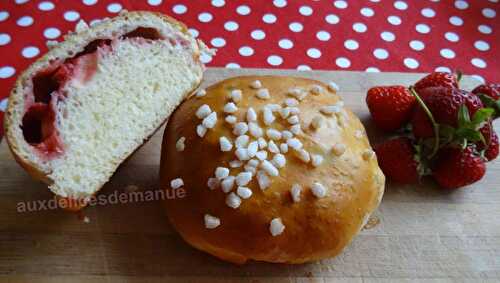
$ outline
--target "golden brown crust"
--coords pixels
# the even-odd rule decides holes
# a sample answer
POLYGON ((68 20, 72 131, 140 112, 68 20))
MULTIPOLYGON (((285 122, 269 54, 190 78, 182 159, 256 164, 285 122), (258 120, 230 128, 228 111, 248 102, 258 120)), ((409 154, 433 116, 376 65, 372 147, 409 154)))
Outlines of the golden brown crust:
MULTIPOLYGON (((299 105, 303 134, 297 135, 310 153, 321 154, 326 160, 317 168, 300 160, 290 152, 286 154, 287 163, 278 177, 271 177, 272 185, 263 192, 254 179, 248 186, 253 192, 252 197, 243 201, 238 209, 229 208, 225 203, 226 194, 221 189, 211 190, 207 187, 207 179, 213 176, 217 166, 229 167, 229 161, 236 159, 233 152, 221 153, 219 146, 219 136, 225 136, 235 140, 230 127, 224 120, 223 106, 229 101, 227 97, 231 89, 242 89, 244 98, 238 104, 238 121, 244 121, 245 110, 250 106, 257 110, 262 128, 261 110, 263 105, 271 103, 283 104, 288 88, 295 87, 310 89, 312 85, 321 85, 326 91, 327 85, 317 81, 301 78, 266 76, 249 76, 229 79, 206 88, 207 94, 201 98, 192 97, 179 106, 170 119, 164 134, 160 175, 162 188, 170 189, 170 180, 177 178, 183 178, 186 198, 166 200, 166 208, 170 222, 186 241, 197 248, 225 260, 236 263, 245 263, 248 259, 272 262, 299 263, 335 256, 345 247, 358 232, 369 215, 378 205, 384 190, 384 177, 379 168, 375 157, 364 158, 363 154, 371 149, 362 124, 350 110, 344 109, 339 117, 323 115, 317 110, 322 106, 335 104, 341 98, 330 90, 318 96, 309 94, 299 105), (202 138, 197 136, 195 128, 202 121, 195 116, 196 111, 202 104, 208 104, 212 110, 217 112, 218 124, 202 138), (249 87, 250 83, 258 79, 271 92, 271 100, 262 100, 255 97, 256 90, 249 87), (274 237, 269 233, 270 220, 280 217, 286 228, 282 234, 274 237), (310 189, 311 184, 317 180, 328 188, 327 197, 315 198, 310 189), (216 216, 222 222, 216 229, 204 228, 204 214, 216 216), (301 201, 293 203, 290 193, 291 186, 296 183, 303 186, 301 201), (325 125, 315 132, 309 125, 315 116, 323 116, 325 125), (331 152, 334 144, 346 144, 347 150, 343 155, 337 156, 331 152), (180 137, 186 137, 184 151, 177 151, 175 144, 180 137)), ((287 123, 279 118, 272 126, 278 128, 287 123)), ((237 175, 243 168, 231 169, 231 175, 237 175)))

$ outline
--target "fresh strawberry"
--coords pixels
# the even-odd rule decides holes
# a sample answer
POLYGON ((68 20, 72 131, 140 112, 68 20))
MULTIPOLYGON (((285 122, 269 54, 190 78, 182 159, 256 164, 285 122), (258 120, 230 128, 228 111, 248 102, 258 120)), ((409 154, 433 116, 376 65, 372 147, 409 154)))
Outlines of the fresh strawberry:
POLYGON ((415 97, 410 93, 406 87, 402 86, 380 86, 369 89, 367 93, 366 102, 370 111, 372 118, 377 126, 382 129, 388 131, 396 130, 402 127, 405 123, 409 121, 411 115, 415 104, 415 97))
MULTIPOLYGON (((465 104, 465 97, 461 94, 461 90, 442 87, 429 87, 420 92, 424 96, 423 101, 434 117, 437 123, 441 123, 456 127, 459 107, 463 104, 465 104)), ((417 106, 412 118, 412 127, 415 137, 420 138, 428 138, 434 136, 433 127, 429 118, 421 106, 417 106)))
POLYGON ((433 72, 418 81, 414 86, 417 93, 424 99, 425 94, 421 94, 421 90, 422 91, 427 88, 432 87, 458 88, 458 82, 457 75, 451 73, 441 72, 433 72))
POLYGON ((496 159, 498 157, 500 149, 499 146, 499 140, 498 136, 494 131, 490 140, 490 141, 489 145, 484 154, 485 158, 489 161, 496 159))
POLYGON ((488 162, 494 159, 498 156, 499 152, 499 140, 497 135, 494 130, 492 125, 491 122, 483 126, 480 130, 480 131, 483 136, 485 140, 486 144, 482 142, 478 142, 476 143, 479 151, 484 150, 484 156, 488 162))
POLYGON ((468 109, 471 117, 480 109, 485 107, 480 98, 476 95, 470 92, 462 90, 460 90, 461 94, 465 98, 465 102, 468 109))
MULTIPOLYGON (((458 115, 461 104, 466 106, 471 117, 480 109, 484 107, 480 99, 476 96, 464 90, 439 87, 429 87, 420 92, 424 95, 423 101, 432 114, 435 120, 439 124, 444 124, 456 128, 458 124, 458 115)), ((428 138, 434 136, 433 128, 429 117, 421 106, 417 106, 412 116, 412 127, 415 137, 420 138, 428 138)))
POLYGON ((500 84, 488 84, 486 85, 481 85, 475 88, 472 92, 479 97, 483 104, 487 107, 491 108, 495 110, 494 118, 496 118, 500 117, 500 84))
POLYGON ((433 176, 440 186, 451 189, 457 188, 469 185, 479 180, 484 176, 486 168, 482 158, 475 154, 472 147, 469 146, 464 149, 457 147, 444 147, 439 151, 433 167, 433 176))
POLYGON ((424 110, 420 107, 416 107, 416 108, 411 119, 412 130, 415 137, 418 138, 429 138, 434 136, 434 131, 432 123, 430 121, 428 116, 424 110))
POLYGON ((472 90, 472 93, 479 95, 479 94, 483 94, 497 101, 500 97, 500 84, 489 83, 491 84, 486 84, 477 86, 477 87, 472 90))
POLYGON ((419 179, 419 164, 416 160, 416 152, 409 138, 403 137, 393 139, 389 140, 375 147, 375 151, 377 156, 378 162, 382 170, 386 176, 396 182, 405 184, 416 183, 419 179))

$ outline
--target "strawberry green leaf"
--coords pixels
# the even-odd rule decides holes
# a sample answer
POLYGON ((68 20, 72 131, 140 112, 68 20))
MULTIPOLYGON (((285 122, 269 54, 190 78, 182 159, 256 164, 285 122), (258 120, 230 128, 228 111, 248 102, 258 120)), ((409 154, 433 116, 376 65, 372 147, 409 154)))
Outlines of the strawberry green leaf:
POLYGON ((463 139, 469 142, 476 142, 480 141, 484 142, 484 136, 478 131, 473 129, 467 128, 460 128, 455 131, 456 138, 463 139))
POLYGON ((495 113, 494 114, 494 118, 499 117, 500 117, 500 100, 495 100, 489 96, 488 96, 484 94, 478 94, 479 97, 485 106, 486 107, 494 109, 495 113))
POLYGON ((469 112, 467 107, 464 104, 460 106, 458 113, 458 124, 459 128, 467 127, 470 123, 471 122, 469 112))
POLYGON ((490 108, 481 108, 475 113, 472 120, 472 124, 474 125, 478 125, 490 119, 494 113, 495 111, 494 109, 490 108))

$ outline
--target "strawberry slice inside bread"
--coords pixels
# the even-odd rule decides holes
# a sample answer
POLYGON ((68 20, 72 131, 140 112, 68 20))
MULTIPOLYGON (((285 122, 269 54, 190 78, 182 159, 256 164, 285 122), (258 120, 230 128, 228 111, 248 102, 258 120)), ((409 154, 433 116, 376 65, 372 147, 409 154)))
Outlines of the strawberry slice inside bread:
POLYGON ((62 198, 83 199, 92 196, 107 182, 119 165, 145 141, 169 116, 181 101, 197 88, 201 81, 204 66, 200 61, 200 53, 205 46, 191 36, 184 25, 163 15, 146 12, 126 12, 115 18, 101 22, 90 27, 81 22, 74 33, 68 34, 63 41, 57 44, 44 56, 39 59, 20 76, 11 94, 5 119, 7 141, 17 161, 33 176, 46 182, 54 193, 62 198))

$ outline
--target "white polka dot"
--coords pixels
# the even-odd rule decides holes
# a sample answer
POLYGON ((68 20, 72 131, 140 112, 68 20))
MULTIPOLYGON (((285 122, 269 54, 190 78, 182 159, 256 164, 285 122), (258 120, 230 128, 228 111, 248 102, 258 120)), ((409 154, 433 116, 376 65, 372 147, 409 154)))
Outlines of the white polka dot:
POLYGON ((380 35, 383 40, 386 41, 391 42, 395 40, 395 36, 394 33, 387 31, 383 31, 380 35))
POLYGON ((64 19, 72 22, 78 20, 80 18, 80 14, 78 12, 74 11, 68 11, 64 13, 64 19))
POLYGON ((490 49, 490 46, 486 41, 480 40, 476 41, 475 40, 474 47, 477 49, 481 51, 486 51, 490 49))
POLYGON ((389 56, 389 52, 388 54, 387 50, 380 48, 378 48, 373 51, 373 55, 378 59, 379 59, 383 60, 388 58, 389 56))
POLYGON ((483 60, 479 58, 474 58, 471 60, 471 64, 476 67, 479 68, 486 68, 487 66, 486 62, 483 60))
POLYGON ((463 25, 463 21, 460 17, 456 16, 453 16, 449 18, 449 21, 452 25, 459 26, 463 25))
POLYGON ((307 65, 299 65, 298 67, 297 65, 297 70, 300 71, 309 71, 312 69, 307 65))
POLYGON ((482 10, 482 13, 484 17, 489 18, 493 18, 497 15, 496 14, 495 10, 494 10, 490 8, 486 8, 482 10))
POLYGON ((5 112, 8 106, 8 98, 5 98, 1 100, 0 103, 0 110, 1 112, 5 112))
POLYGON ((292 41, 288 39, 281 39, 278 44, 279 44, 280 47, 284 49, 290 49, 294 47, 292 46, 294 46, 292 41))
POLYGON ((485 84, 486 82, 485 80, 482 76, 478 75, 475 74, 470 76, 478 80, 480 82, 478 83, 485 84))
POLYGON ((402 22, 401 18, 397 16, 392 15, 388 17, 387 16, 387 20, 390 24, 395 25, 400 25, 402 22))
POLYGON ((259 29, 260 30, 255 30, 251 32, 251 37, 256 40, 261 40, 265 38, 266 36, 266 35, 264 31, 259 29))
POLYGON ((211 39, 211 45, 215 47, 221 47, 225 46, 226 42, 224 38, 218 37, 211 39))
POLYGON ((224 28, 229 31, 236 31, 239 27, 238 23, 237 23, 233 21, 229 21, 224 24, 224 28))
POLYGON ((460 38, 456 33, 452 32, 447 32, 445 33, 445 37, 448 41, 452 42, 456 42, 459 41, 460 38))
POLYGON ((25 27, 32 25, 34 21, 32 17, 28 16, 23 16, 19 18, 16 23, 20 26, 25 27))
POLYGON ((0 46, 7 45, 11 40, 11 39, 10 35, 5 33, 1 33, 0 36, 0 46))
POLYGON ((405 58, 403 62, 405 66, 411 69, 415 69, 419 67, 419 63, 416 59, 412 58, 405 58))
POLYGON ((61 35, 61 31, 60 33, 59 29, 51 27, 44 30, 44 36, 49 39, 54 39, 60 36, 61 35))
POLYGON ((334 1, 334 5, 335 7, 340 9, 344 9, 348 7, 348 3, 346 1, 338 0, 336 1, 334 1))
POLYGON ((181 4, 177 4, 172 7, 172 11, 176 14, 183 14, 187 12, 187 8, 186 6, 181 4))
POLYGON ((316 59, 321 57, 322 54, 320 50, 316 48, 309 48, 307 51, 307 55, 312 58, 316 59))
POLYGON ((33 46, 31 46, 23 48, 22 52, 22 56, 26 58, 32 58, 38 55, 40 52, 38 48, 33 46))
POLYGON ((223 7, 225 5, 225 1, 223 0, 212 0, 211 3, 213 6, 218 7, 223 7))
POLYGON ((478 27, 478 31, 484 34, 491 34, 492 32, 492 28, 490 26, 486 25, 479 25, 478 27))
POLYGON ((9 14, 7 11, 0 11, 0 22, 5 21, 7 18, 8 20, 9 14))
POLYGON ((462 0, 456 0, 454 4, 455 8, 462 10, 467 9, 469 6, 467 2, 462 0))
POLYGON ((28 2, 31 0, 15 0, 15 3, 18 4, 23 4, 28 2))
POLYGON ((212 21, 213 17, 212 14, 211 14, 207 12, 203 12, 198 15, 198 19, 200 22, 207 23, 211 21, 212 21))
POLYGON ((364 7, 360 9, 360 13, 364 16, 367 17, 371 17, 375 14, 373 10, 373 9, 366 7, 364 7))
POLYGON ((252 56, 254 54, 254 50, 251 47, 247 46, 243 46, 239 48, 239 54, 246 57, 248 56, 252 56))
POLYGON ((377 3, 381 1, 382 0, 370 0, 370 2, 372 2, 377 3))
POLYGON ((212 56, 204 52, 202 54, 201 52, 200 61, 205 64, 206 64, 212 61, 212 56))
POLYGON ((325 21, 330 24, 335 24, 339 23, 340 20, 338 16, 334 14, 330 14, 325 17, 325 21))
POLYGON ((317 36, 318 40, 324 41, 328 41, 331 37, 330 33, 326 31, 322 30, 316 33, 316 38, 317 36))
POLYGON ((225 67, 227 68, 234 69, 236 69, 241 68, 239 64, 235 63, 229 63, 228 64, 227 63, 225 67))
POLYGON ((15 73, 15 69, 13 67, 9 66, 3 66, 5 67, 0 67, 0 78, 4 79, 13 76, 15 73))
POLYGON ((406 10, 408 7, 407 3, 403 1, 395 1, 394 3, 394 7, 399 10, 406 10))
POLYGON ((349 59, 344 57, 340 57, 336 59, 336 62, 335 60, 337 66, 341 68, 346 68, 350 67, 351 63, 349 59))
POLYGON ((162 0, 148 0, 147 3, 152 6, 157 6, 161 4, 162 2, 162 0))
POLYGON ((236 10, 238 14, 242 15, 246 15, 250 14, 251 10, 249 6, 245 5, 242 5, 238 6, 236 10))
POLYGON ((83 3, 88 6, 93 5, 97 3, 97 0, 83 0, 83 3))
POLYGON ((375 67, 369 67, 364 71, 368 72, 377 73, 381 71, 377 68, 375 67))
POLYGON ((413 50, 420 51, 424 49, 425 48, 425 44, 421 41, 417 40, 414 40, 410 41, 409 45, 413 50))
POLYGON ((450 68, 444 66, 440 66, 434 69, 436 70, 434 71, 438 72, 442 72, 451 73, 451 72, 450 68))
POLYGON ((359 48, 359 45, 357 41, 350 39, 349 39, 344 42, 344 47, 349 50, 355 50, 359 48))
POLYGON ((200 35, 199 34, 198 30, 194 29, 195 28, 192 28, 188 29, 188 30, 193 37, 196 38, 200 35))
POLYGON ((423 16, 429 18, 435 17, 436 13, 433 9, 429 8, 425 8, 421 10, 422 17, 423 16))
POLYGON ((296 32, 301 32, 303 29, 303 25, 301 23, 297 22, 292 22, 291 24, 290 22, 289 28, 291 31, 296 32))
POLYGON ((271 24, 275 23, 277 21, 277 17, 273 14, 268 13, 268 14, 263 15, 263 16, 262 20, 266 23, 271 24))
POLYGON ((358 23, 354 23, 352 27, 354 31, 359 32, 357 33, 361 33, 366 32, 367 28, 365 24, 357 22, 358 23))
POLYGON ((117 13, 121 11, 122 9, 122 5, 118 3, 112 3, 107 6, 107 11, 111 13, 117 13))
POLYGON ((267 58, 268 65, 269 64, 273 66, 278 66, 282 64, 283 63, 283 59, 279 56, 276 55, 272 55, 267 58))
POLYGON ((54 9, 55 7, 55 6, 52 2, 48 1, 43 1, 39 3, 38 8, 39 10, 44 11, 49 11, 54 9))
POLYGON ((426 34, 430 32, 430 27, 426 24, 417 24, 415 27, 416 31, 423 34, 426 34))
POLYGON ((455 56, 455 52, 452 50, 448 48, 444 48, 440 50, 440 55, 445 58, 449 59, 453 59, 455 56))
POLYGON ((287 1, 285 0, 274 0, 273 3, 273 5, 279 8, 283 8, 284 7, 287 5, 287 1))
POLYGON ((313 14, 313 9, 309 6, 301 6, 299 9, 299 13, 304 16, 309 16, 313 14))

